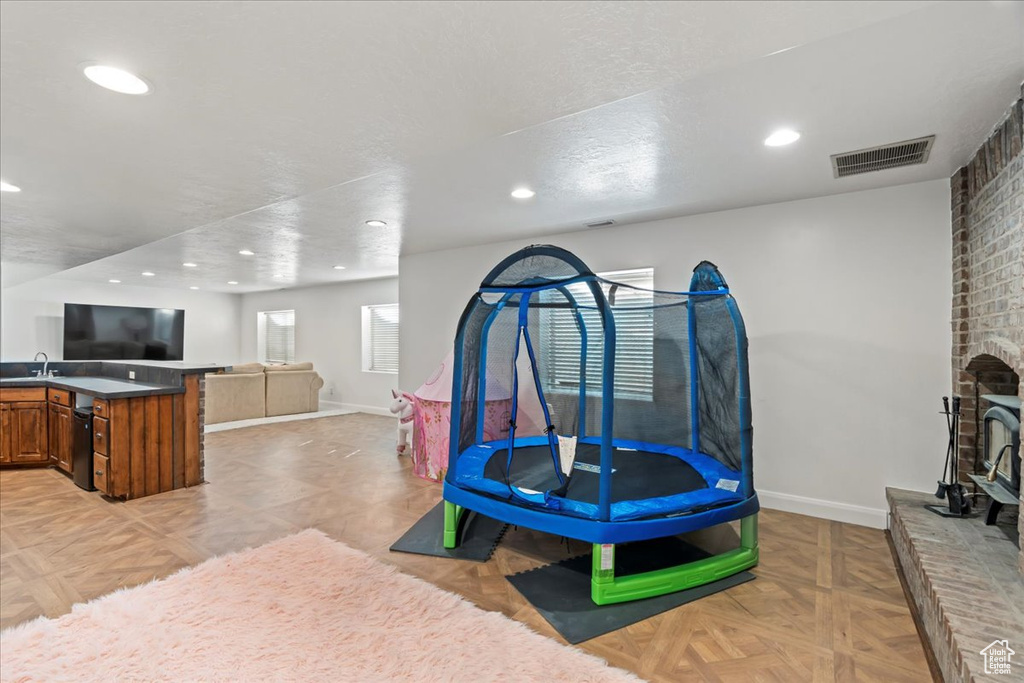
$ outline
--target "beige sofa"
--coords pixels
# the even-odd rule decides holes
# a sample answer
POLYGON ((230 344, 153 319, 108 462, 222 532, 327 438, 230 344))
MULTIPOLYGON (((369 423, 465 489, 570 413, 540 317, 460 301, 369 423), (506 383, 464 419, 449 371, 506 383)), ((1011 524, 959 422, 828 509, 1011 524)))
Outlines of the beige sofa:
POLYGON ((236 365, 228 370, 206 375, 205 405, 205 423, 210 424, 239 420, 317 411, 319 407, 319 391, 325 382, 314 370, 311 362, 280 365, 265 365, 258 363, 236 365))
POLYGON ((205 424, 211 424, 266 416, 266 385, 264 367, 260 362, 234 366, 229 370, 206 374, 205 393, 205 424))

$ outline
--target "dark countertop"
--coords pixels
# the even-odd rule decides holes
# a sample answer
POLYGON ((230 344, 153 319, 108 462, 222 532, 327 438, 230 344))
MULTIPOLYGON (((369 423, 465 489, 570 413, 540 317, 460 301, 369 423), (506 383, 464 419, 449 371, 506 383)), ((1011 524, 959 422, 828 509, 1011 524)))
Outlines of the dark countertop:
POLYGON ((48 365, 38 361, 28 362, 5 361, 0 363, 0 386, 12 386, 27 387, 49 386, 105 398, 122 398, 183 393, 187 378, 225 368, 225 364, 206 364, 178 362, 134 361, 53 361, 47 366, 57 376, 45 378, 42 385, 35 375, 48 365))
POLYGON ((29 377, 27 378, 10 378, 0 379, 0 387, 41 387, 61 389, 66 391, 80 393, 103 399, 114 399, 185 393, 184 386, 173 386, 134 381, 114 379, 105 377, 57 377, 37 378, 29 377))
POLYGON ((134 360, 113 361, 109 360, 102 362, 106 363, 148 367, 173 370, 181 374, 203 374, 230 367, 230 365, 211 363, 189 363, 177 361, 156 361, 134 360))

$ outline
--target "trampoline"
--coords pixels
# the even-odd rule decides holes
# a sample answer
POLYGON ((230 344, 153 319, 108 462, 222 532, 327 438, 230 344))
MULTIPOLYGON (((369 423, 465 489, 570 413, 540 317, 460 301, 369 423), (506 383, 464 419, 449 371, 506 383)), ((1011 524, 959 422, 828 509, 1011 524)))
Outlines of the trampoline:
POLYGON ((455 339, 449 460, 444 486, 446 547, 455 547, 468 509, 502 521, 593 543, 592 599, 599 605, 656 596, 718 580, 757 564, 757 496, 752 482, 751 425, 746 335, 739 311, 718 268, 706 261, 695 267, 688 292, 662 292, 602 279, 571 253, 555 246, 531 246, 506 258, 487 275, 463 312, 455 339), (679 534, 741 519, 739 548, 700 560, 643 574, 615 575, 615 544, 679 534), (498 387, 505 393, 502 438, 484 439, 485 397, 491 402, 498 387))

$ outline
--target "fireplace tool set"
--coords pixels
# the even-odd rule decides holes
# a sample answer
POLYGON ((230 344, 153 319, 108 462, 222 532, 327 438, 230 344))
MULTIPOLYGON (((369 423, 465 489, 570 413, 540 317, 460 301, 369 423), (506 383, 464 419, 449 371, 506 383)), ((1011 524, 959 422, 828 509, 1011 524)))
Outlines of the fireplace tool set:
POLYGON ((941 505, 930 505, 924 506, 929 510, 944 517, 961 517, 971 514, 971 505, 966 488, 959 481, 959 458, 958 445, 959 439, 961 398, 953 395, 951 407, 949 397, 943 396, 943 413, 946 417, 948 434, 948 442, 946 458, 942 479, 938 481, 938 487, 935 494, 936 498, 947 500, 948 508, 941 505))

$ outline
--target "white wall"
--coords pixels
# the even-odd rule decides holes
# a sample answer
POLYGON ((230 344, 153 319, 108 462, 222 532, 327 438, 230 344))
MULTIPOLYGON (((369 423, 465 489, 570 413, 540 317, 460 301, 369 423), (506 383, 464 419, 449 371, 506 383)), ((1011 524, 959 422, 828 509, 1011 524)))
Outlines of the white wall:
POLYGON ((78 303, 184 309, 185 313, 184 360, 188 362, 232 363, 238 361, 239 337, 237 325, 240 303, 239 295, 210 293, 196 291, 82 282, 51 277, 44 277, 20 284, 0 287, 0 359, 7 361, 30 360, 40 350, 46 352, 51 360, 61 359, 63 342, 63 303, 78 303))
MULTIPOLYGON (((654 266, 656 289, 686 290, 694 266, 704 258, 719 265, 743 313, 749 337, 753 403, 755 480, 763 505, 879 527, 884 525, 885 486, 934 491, 945 450, 944 422, 939 417, 940 396, 949 392, 951 260, 948 182, 937 181, 554 236, 541 241, 571 249, 595 271, 654 266)), ((503 243, 403 256, 400 261, 401 345, 401 386, 416 388, 450 349, 460 313, 490 267, 528 242, 503 243)))
POLYGON ((398 278, 388 278, 242 295, 239 323, 242 361, 258 360, 257 312, 262 311, 295 309, 296 361, 311 361, 325 383, 321 393, 321 400, 336 402, 358 409, 384 411, 391 402, 391 389, 398 387, 398 377, 393 374, 363 372, 362 367, 361 307, 365 305, 398 303, 398 278))

